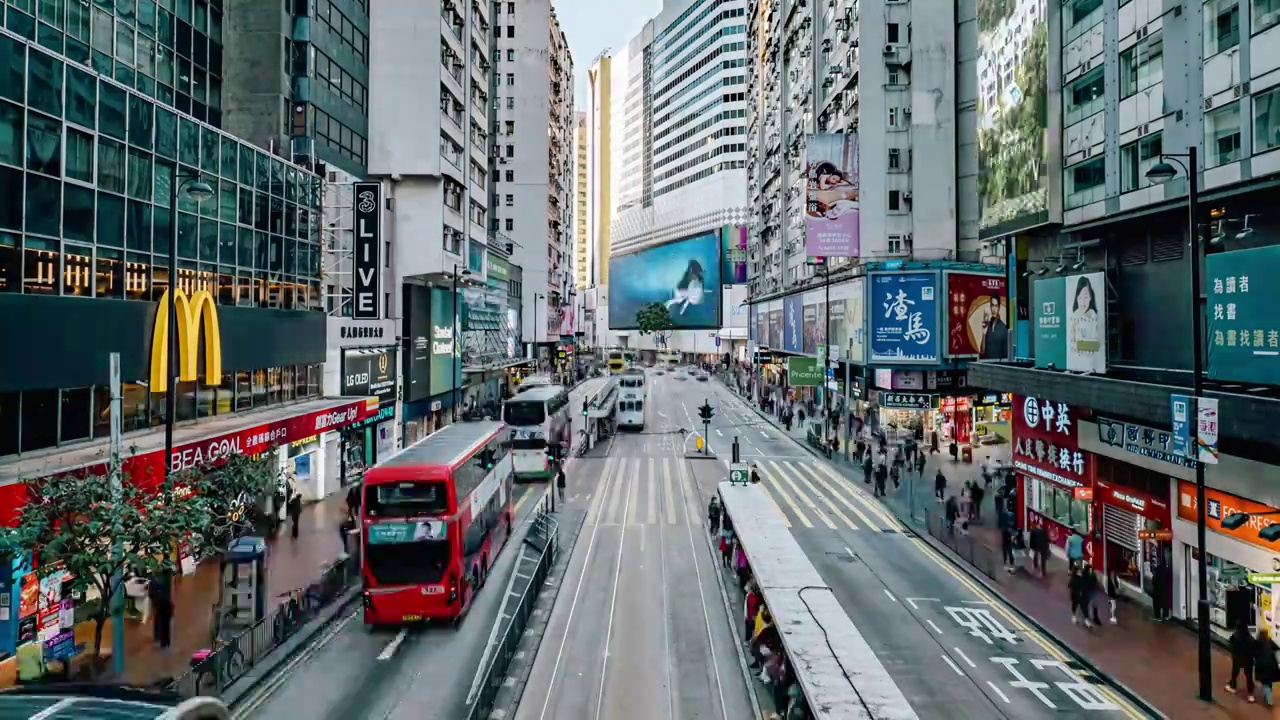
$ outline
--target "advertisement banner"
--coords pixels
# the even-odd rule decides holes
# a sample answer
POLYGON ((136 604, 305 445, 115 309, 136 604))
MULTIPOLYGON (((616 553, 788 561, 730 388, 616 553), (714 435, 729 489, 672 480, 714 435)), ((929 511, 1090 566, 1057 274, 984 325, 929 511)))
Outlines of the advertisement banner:
POLYGON ((348 350, 343 352, 343 372, 341 386, 341 395, 350 397, 369 396, 377 397, 380 405, 395 403, 397 394, 396 374, 397 370, 397 351, 394 347, 362 350, 348 350))
POLYGON ((1207 327, 1208 350, 1207 355, 1209 377, 1226 381, 1280 384, 1280 316, 1275 312, 1280 303, 1280 288, 1265 280, 1280 271, 1280 246, 1265 247, 1210 254, 1206 257, 1207 327), (1263 282, 1250 282, 1250 275, 1263 282))
POLYGON ((1192 444, 1193 440, 1192 435, 1191 415, 1193 404, 1191 399, 1188 395, 1174 394, 1170 396, 1172 427, 1172 446, 1174 454, 1184 459, 1193 459, 1192 444))
POLYGON ((1105 373, 1106 367, 1106 310, 1105 277, 1102 272, 1037 280, 1034 284, 1033 323, 1035 330, 1034 360, 1037 368, 1052 367, 1077 372, 1105 373))
POLYGON ((352 318, 359 320, 371 320, 380 318, 383 304, 381 288, 381 249, 382 243, 380 230, 382 207, 380 182, 360 182, 354 184, 354 252, 353 257, 352 318))
POLYGON ((847 324, 849 356, 849 362, 863 365, 866 361, 866 318, 865 314, 866 282, 866 277, 859 277, 854 279, 848 284, 851 289, 847 302, 845 316, 847 324))
POLYGON ((945 278, 947 297, 946 321, 947 325, 947 356, 957 358, 1007 359, 1009 355, 1009 322, 1007 296, 1007 277, 1000 275, 947 272, 945 278))
POLYGON ((815 387, 823 384, 824 371, 822 366, 816 358, 806 357, 789 357, 787 361, 788 376, 789 384, 793 387, 815 387))
MULTIPOLYGON (((1210 530, 1265 549, 1272 553, 1275 545, 1259 536, 1262 529, 1276 523, 1279 517, 1275 508, 1222 491, 1206 487, 1206 527, 1210 530), (1251 517, 1241 526, 1233 530, 1222 526, 1223 519, 1237 513, 1247 513, 1251 517)), ((1198 509, 1197 500, 1197 487, 1193 482, 1179 481, 1178 516, 1183 520, 1193 523, 1197 522, 1198 509)))
POLYGON ((1054 115, 1048 108, 1049 58, 1047 12, 1024 14, 1015 3, 990 5, 991 11, 978 12, 978 61, 976 65, 978 92, 978 184, 980 215, 980 236, 986 238, 1032 227, 1049 221, 1049 195, 1054 172, 1050 155, 1049 122, 1054 115))
POLYGON ((721 272, 722 284, 727 285, 745 284, 747 280, 747 226, 729 225, 721 228, 721 249, 722 267, 721 272))
POLYGON ((1091 486, 1090 477, 1089 454, 1079 449, 1074 407, 1064 403, 1048 401, 1029 396, 1014 395, 1013 400, 1013 465, 1019 471, 1070 489, 1091 486))
POLYGON ((827 305, 825 301, 825 294, 821 290, 804 294, 802 333, 803 353, 808 354, 816 354, 819 346, 826 344, 827 305))
POLYGON ((752 303, 749 307, 748 334, 749 343, 754 346, 758 347, 763 344, 763 337, 760 332, 759 321, 759 306, 752 303))
POLYGON ((450 290, 444 288, 430 287, 430 335, 428 339, 429 345, 429 396, 439 395, 453 390, 461 376, 461 359, 458 349, 454 296, 450 290))
POLYGON ((802 327, 803 300, 800 294, 788 296, 783 299, 783 318, 784 335, 782 339, 782 349, 789 353, 799 353, 803 352, 802 327))
POLYGON ((772 309, 768 312, 767 323, 767 346, 772 349, 779 350, 782 348, 782 339, 783 335, 782 326, 782 309, 772 309))
POLYGON ((849 133, 839 134, 806 134, 805 161, 806 194, 805 239, 806 254, 811 257, 860 257, 858 144, 856 134, 849 133))
POLYGON ((610 330, 639 330, 637 314, 647 306, 658 302, 668 307, 675 329, 717 330, 721 328, 721 285, 720 232, 713 230, 633 253, 610 256, 608 274, 612 277, 609 296, 610 330))
POLYGON ((509 282, 511 274, 510 269, 510 264, 508 260, 490 252, 487 261, 487 278, 490 280, 505 283, 509 282))
POLYGON ((871 293, 873 310, 870 323, 871 347, 870 362, 919 364, 939 362, 937 324, 939 311, 936 292, 938 279, 936 271, 922 272, 880 273, 871 274, 871 293))
POLYGON ((1219 426, 1218 399, 1200 398, 1197 404, 1197 423, 1198 427, 1197 438, 1198 458, 1201 462, 1209 464, 1218 464, 1219 456, 1218 442, 1219 426))

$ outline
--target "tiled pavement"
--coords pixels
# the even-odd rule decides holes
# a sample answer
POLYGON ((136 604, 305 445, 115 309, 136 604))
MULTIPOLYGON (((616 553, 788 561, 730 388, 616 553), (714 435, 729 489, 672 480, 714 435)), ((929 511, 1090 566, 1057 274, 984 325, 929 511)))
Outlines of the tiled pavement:
MULTIPOLYGON (((1037 578, 1023 571, 1011 575, 1000 570, 998 530, 990 523, 973 527, 972 534, 977 555, 989 554, 995 567, 991 581, 1005 599, 1107 675, 1131 689, 1173 720, 1227 719, 1248 720, 1273 716, 1258 694, 1258 704, 1247 703, 1243 694, 1230 695, 1223 690, 1230 668, 1230 656, 1221 646, 1213 645, 1214 703, 1198 701, 1198 666, 1195 634, 1180 624, 1152 622, 1149 610, 1135 603, 1122 601, 1117 610, 1118 624, 1088 629, 1071 623, 1064 562, 1051 560, 1048 578, 1037 578)), ((981 478, 980 464, 986 448, 980 448, 973 463, 955 462, 945 452, 927 457, 923 479, 914 483, 916 520, 909 520, 923 532, 922 518, 927 510, 938 507, 932 498, 934 473, 940 468, 948 480, 948 492, 958 492, 965 481, 981 478)), ((912 486, 905 481, 883 501, 899 517, 908 521, 910 501, 907 490, 912 486)), ((855 482, 862 482, 862 472, 840 457, 833 462, 840 472, 855 482)), ((796 426, 787 432, 774 416, 761 413, 770 423, 800 443, 805 445, 805 430, 796 426)), ((991 517, 991 507, 984 507, 984 517, 991 517)), ((998 445, 994 451, 998 457, 1001 449, 998 445)), ((1273 717, 1280 718, 1280 709, 1273 717)))

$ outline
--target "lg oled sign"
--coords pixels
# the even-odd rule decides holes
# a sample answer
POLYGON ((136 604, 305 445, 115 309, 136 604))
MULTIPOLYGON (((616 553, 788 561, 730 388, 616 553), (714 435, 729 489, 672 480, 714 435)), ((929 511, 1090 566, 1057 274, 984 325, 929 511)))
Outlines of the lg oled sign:
POLYGON ((353 267, 352 314, 353 319, 373 320, 381 317, 380 261, 381 241, 381 185, 377 182, 364 182, 354 184, 354 213, 355 227, 353 267))

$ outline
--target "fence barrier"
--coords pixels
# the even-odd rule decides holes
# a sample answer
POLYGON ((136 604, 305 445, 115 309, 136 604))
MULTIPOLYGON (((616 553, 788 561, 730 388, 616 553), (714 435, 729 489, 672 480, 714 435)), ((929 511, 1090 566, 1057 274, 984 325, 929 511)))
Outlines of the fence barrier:
MULTIPOLYGON (((346 556, 327 566, 319 578, 269 610, 265 616, 251 627, 217 645, 200 658, 193 657, 190 670, 175 680, 169 689, 186 698, 208 695, 219 695, 292 637, 323 610, 337 601, 347 589, 359 583, 360 577, 358 562, 354 557, 346 556)), ((222 611, 215 607, 215 613, 222 611)))
POLYGON ((970 534, 948 523, 944 515, 930 509, 926 509, 926 527, 929 534, 949 548, 967 562, 991 579, 998 580, 996 569, 1002 565, 998 550, 994 550, 970 534))

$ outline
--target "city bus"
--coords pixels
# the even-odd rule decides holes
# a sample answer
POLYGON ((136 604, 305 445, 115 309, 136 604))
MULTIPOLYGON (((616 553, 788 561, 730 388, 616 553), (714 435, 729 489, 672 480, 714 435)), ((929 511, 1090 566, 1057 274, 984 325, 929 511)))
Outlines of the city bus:
POLYGON ((549 449, 561 449, 567 451, 572 442, 569 393, 562 385, 546 385, 523 391, 505 402, 503 408, 503 420, 510 430, 514 476, 517 481, 548 479, 555 473, 549 449))
POLYGON ((642 370, 631 369, 622 373, 618 378, 618 384, 619 396, 617 408, 617 425, 619 429, 629 429, 642 430, 644 426, 646 389, 645 374, 642 370))
POLYGON ((627 363, 623 352, 619 350, 613 350, 608 353, 607 358, 607 365, 610 372, 614 374, 621 373, 626 367, 627 363))
POLYGON ((536 388, 541 387, 549 386, 554 384, 552 377, 548 374, 542 373, 527 376, 520 384, 517 393, 536 388))
POLYGON ((367 626, 399 625, 421 621, 458 621, 471 605, 476 591, 484 584, 491 564, 509 537, 513 527, 512 466, 507 430, 501 422, 485 421, 453 424, 419 441, 384 464, 365 472, 361 516, 361 563, 364 621, 367 626))

